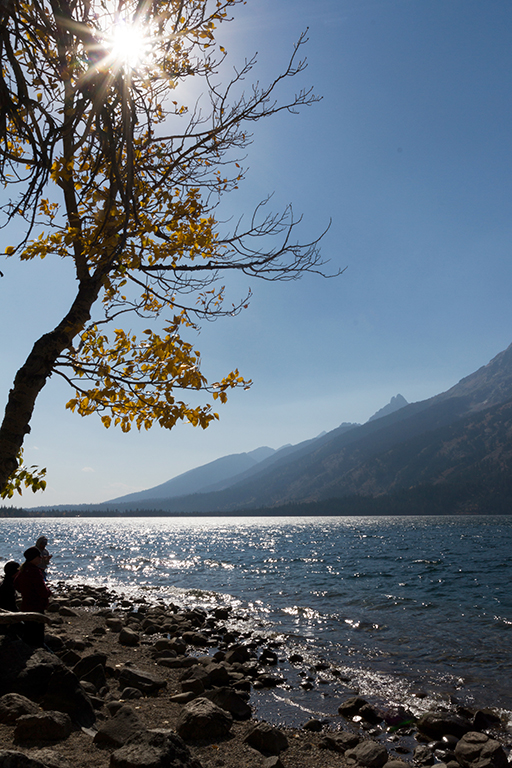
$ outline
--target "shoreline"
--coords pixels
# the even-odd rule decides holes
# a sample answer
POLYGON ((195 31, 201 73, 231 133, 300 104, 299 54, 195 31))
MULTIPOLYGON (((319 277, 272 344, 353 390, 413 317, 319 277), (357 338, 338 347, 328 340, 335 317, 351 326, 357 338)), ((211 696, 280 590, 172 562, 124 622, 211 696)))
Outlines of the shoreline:
POLYGON ((512 736, 500 722, 497 710, 469 710, 461 706, 445 710, 445 724, 439 726, 439 737, 420 731, 413 715, 397 706, 380 708, 356 695, 325 700, 328 717, 305 717, 300 727, 266 726, 286 738, 287 748, 272 747, 270 730, 259 748, 246 741, 250 732, 262 723, 256 699, 274 691, 285 697, 287 690, 299 684, 305 701, 322 686, 323 676, 340 674, 327 662, 320 660, 312 667, 298 654, 286 656, 281 642, 257 634, 254 630, 244 632, 230 628, 230 607, 216 607, 209 613, 203 609, 130 601, 104 588, 81 586, 71 587, 61 583, 54 587, 46 637, 53 654, 35 652, 46 659, 54 655, 70 670, 75 670, 94 711, 94 722, 84 729, 75 725, 67 738, 50 743, 41 738, 35 743, 16 737, 16 724, 0 723, 0 748, 35 757, 42 751, 52 750, 40 764, 49 768, 113 768, 113 755, 121 746, 97 736, 122 711, 130 710, 140 724, 141 731, 186 729, 180 724, 191 702, 213 701, 233 717, 224 735, 200 740, 196 734, 185 738, 190 755, 204 767, 267 766, 298 768, 315 765, 325 768, 365 764, 354 753, 359 743, 382 751, 373 768, 379 768, 391 761, 428 765, 428 759, 456 768, 454 743, 442 742, 443 736, 449 736, 449 718, 457 717, 467 723, 466 731, 476 730, 499 744, 505 755, 512 747, 512 736), (148 683, 138 681, 133 669, 157 681, 153 691, 148 683), (283 665, 296 672, 292 682, 283 677, 283 665), (86 669, 92 658, 95 668, 86 669), (423 748, 423 759, 417 759, 423 748))

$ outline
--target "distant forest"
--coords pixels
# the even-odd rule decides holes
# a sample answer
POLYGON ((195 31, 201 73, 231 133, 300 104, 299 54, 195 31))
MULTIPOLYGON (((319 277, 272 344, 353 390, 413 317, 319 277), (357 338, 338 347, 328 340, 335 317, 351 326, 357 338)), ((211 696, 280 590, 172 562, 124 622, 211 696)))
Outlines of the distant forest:
POLYGON ((479 470, 471 469, 470 478, 461 477, 455 481, 421 485, 376 497, 357 495, 311 502, 295 503, 256 509, 244 509, 226 512, 168 512, 157 509, 132 509, 125 511, 120 508, 93 507, 88 505, 78 508, 46 508, 35 510, 13 507, 0 507, 0 518, 20 517, 28 518, 63 517, 73 518, 80 517, 227 517, 288 516, 387 516, 426 515, 505 515, 512 514, 512 477, 506 472, 487 473, 483 465, 479 470))

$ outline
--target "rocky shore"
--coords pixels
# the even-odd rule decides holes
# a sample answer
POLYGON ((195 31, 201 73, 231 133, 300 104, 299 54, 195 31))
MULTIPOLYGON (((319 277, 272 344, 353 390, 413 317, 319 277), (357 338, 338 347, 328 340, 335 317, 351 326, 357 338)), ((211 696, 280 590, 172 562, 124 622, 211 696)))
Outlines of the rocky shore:
MULTIPOLYGON (((45 638, 47 648, 33 650, 8 633, 0 642, 0 768, 269 768, 404 768, 408 765, 456 768, 507 768, 512 736, 496 711, 455 708, 425 713, 417 719, 401 705, 386 706, 355 696, 331 702, 332 714, 327 718, 306 720, 300 728, 277 727, 255 718, 251 698, 255 691, 285 686, 284 664, 297 670, 304 691, 315 686, 326 665, 308 666, 299 654, 286 655, 278 642, 234 629, 229 607, 210 611, 167 604, 134 604, 104 589, 59 585, 54 591, 45 638)), ((340 674, 330 667, 330 675, 340 674)))

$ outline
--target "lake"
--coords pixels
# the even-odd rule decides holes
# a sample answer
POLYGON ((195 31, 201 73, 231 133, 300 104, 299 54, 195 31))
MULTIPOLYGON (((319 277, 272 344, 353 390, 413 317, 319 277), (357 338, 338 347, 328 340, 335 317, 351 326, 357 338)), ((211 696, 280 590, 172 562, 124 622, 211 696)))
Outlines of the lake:
MULTIPOLYGON (((356 691, 377 701, 406 703, 419 711, 435 703, 455 700, 472 705, 495 706, 512 712, 511 674, 512 670, 512 518, 508 517, 413 517, 145 518, 1 519, 1 560, 23 560, 22 552, 44 533, 48 538, 52 560, 49 580, 104 585, 131 598, 205 606, 230 605, 240 621, 261 633, 273 635, 313 661, 324 658, 337 666, 346 682, 330 680, 307 695, 308 707, 319 714, 332 709, 331 696, 345 697, 356 691)), ((272 697, 282 720, 293 721, 295 709, 306 706, 305 692, 294 690, 263 695, 272 697)))

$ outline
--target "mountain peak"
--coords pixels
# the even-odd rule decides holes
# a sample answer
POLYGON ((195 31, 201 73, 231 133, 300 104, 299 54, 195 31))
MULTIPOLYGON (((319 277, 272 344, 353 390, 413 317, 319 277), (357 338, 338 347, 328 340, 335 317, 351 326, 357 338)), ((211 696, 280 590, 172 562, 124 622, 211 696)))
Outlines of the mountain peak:
POLYGON ((392 397, 389 403, 378 411, 367 420, 370 422, 380 418, 388 415, 402 408, 408 404, 407 400, 400 394, 395 395, 397 396, 392 397))

